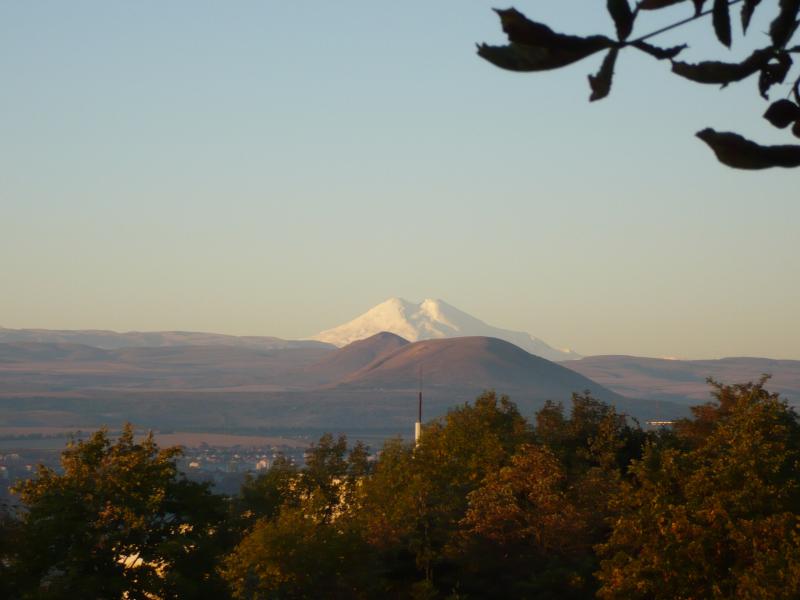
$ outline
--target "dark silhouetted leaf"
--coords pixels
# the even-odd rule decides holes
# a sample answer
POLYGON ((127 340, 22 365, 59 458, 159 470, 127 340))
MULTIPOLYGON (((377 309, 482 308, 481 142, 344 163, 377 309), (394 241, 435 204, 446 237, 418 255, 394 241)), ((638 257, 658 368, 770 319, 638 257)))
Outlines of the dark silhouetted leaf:
POLYGON ((651 55, 652 56, 660 60, 667 59, 674 59, 681 52, 689 46, 685 44, 668 48, 663 48, 651 45, 643 41, 635 41, 630 44, 636 48, 651 55))
POLYGON ((618 53, 618 48, 612 48, 606 55, 597 74, 588 76, 589 81, 592 91, 590 97, 590 101, 595 101, 604 98, 609 94, 612 83, 615 64, 618 53))
POLYGON ((774 126, 782 129, 787 127, 792 123, 800 118, 800 107, 789 100, 783 99, 772 103, 763 116, 774 126))
POLYGON ((744 0, 744 4, 741 11, 741 17, 743 32, 747 33, 746 32, 749 26, 750 21, 755 9, 762 0, 744 0))
POLYGON ((614 41, 604 36, 596 36, 584 37, 560 34, 543 24, 531 21, 514 9, 496 11, 500 17, 502 26, 511 43, 506 46, 491 46, 484 44, 478 45, 478 55, 501 68, 517 71, 538 71, 558 68, 573 63, 601 50, 609 48, 615 45, 614 41))
POLYGON ((715 32, 718 39, 725 47, 730 47, 732 39, 731 32, 731 24, 729 10, 728 0, 714 0, 712 19, 715 32))
POLYGON ((693 1, 695 8, 695 13, 696 15, 700 15, 702 13, 705 0, 693 0, 693 1))
POLYGON ((791 168, 800 166, 800 145, 787 145, 763 146, 749 140, 737 134, 729 132, 717 132, 709 127, 695 134, 713 150, 719 161, 726 165, 734 168, 754 170, 775 167, 791 168))
POLYGON ((782 83, 792 65, 792 60, 789 54, 785 52, 781 52, 770 60, 762 69, 759 78, 759 91, 764 98, 768 99, 768 91, 772 85, 782 83))
POLYGON ((496 66, 507 70, 525 72, 543 71, 562 67, 584 58, 588 54, 583 54, 543 47, 536 47, 513 43, 505 46, 491 46, 484 44, 478 45, 478 55, 496 66))
POLYGON ((638 8, 644 10, 655 10, 659 9, 679 3, 686 0, 641 0, 638 5, 638 8))
POLYGON ((635 18, 634 12, 631 9, 628 0, 607 0, 607 9, 614 22, 619 40, 623 41, 627 39, 632 30, 635 18))
POLYGON ((800 8, 800 0, 780 0, 779 4, 780 8, 779 15, 771 22, 769 33, 773 43, 776 47, 781 48, 785 46, 790 40, 798 25, 797 19, 800 8))
POLYGON ((733 82, 742 80, 759 71, 767 65, 772 55, 772 50, 767 48, 754 51, 749 57, 740 63, 729 63, 714 61, 707 61, 693 64, 676 61, 672 62, 672 71, 678 75, 699 83, 726 85, 733 82))
POLYGON ((795 137, 800 138, 800 120, 799 120, 794 123, 794 124, 792 128, 792 132, 795 137))
POLYGON ((542 47, 580 55, 581 58, 614 45, 613 41, 605 36, 598 35, 585 37, 556 33, 546 25, 530 20, 514 8, 505 10, 495 10, 500 18, 502 27, 510 42, 535 47, 542 47))

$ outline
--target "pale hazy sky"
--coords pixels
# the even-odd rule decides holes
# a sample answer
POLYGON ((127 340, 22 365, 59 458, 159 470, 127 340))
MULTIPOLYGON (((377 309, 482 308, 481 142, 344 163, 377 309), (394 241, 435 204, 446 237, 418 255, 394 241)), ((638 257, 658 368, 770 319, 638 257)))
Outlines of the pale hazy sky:
MULTIPOLYGON (((668 65, 625 51, 621 57, 611 98, 589 105, 586 75, 598 67, 600 55, 559 72, 525 75, 499 71, 474 55, 474 42, 504 40, 490 3, 455 0, 354 1, 0 0, 0 326, 13 327, 201 330, 300 338, 339 324, 388 297, 438 297, 494 325, 531 332, 556 346, 570 346, 580 352, 692 357, 752 355, 800 359, 800 193, 800 171, 740 172, 721 167, 693 133, 706 126, 735 130, 763 142, 788 143, 786 133, 772 131, 759 115, 765 108, 751 81, 724 90, 690 84, 669 74, 668 65)), ((529 0, 516 3, 525 12, 572 32, 612 31, 600 0, 529 0)), ((766 27, 753 25, 755 43, 766 27)), ((706 22, 687 33, 709 31, 706 22)), ((682 34, 656 40, 668 45, 682 34)))

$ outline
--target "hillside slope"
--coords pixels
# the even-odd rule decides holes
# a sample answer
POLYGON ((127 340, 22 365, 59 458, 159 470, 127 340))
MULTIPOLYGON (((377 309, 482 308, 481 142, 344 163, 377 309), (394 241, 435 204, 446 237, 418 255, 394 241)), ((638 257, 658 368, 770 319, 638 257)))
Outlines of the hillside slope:
POLYGON ((716 360, 699 360, 689 361, 614 355, 589 357, 565 363, 567 367, 623 395, 647 399, 659 399, 692 404, 708 401, 710 388, 706 381, 709 377, 725 383, 741 383, 757 379, 764 374, 771 375, 767 388, 779 393, 791 402, 800 404, 800 361, 744 357, 727 358, 716 360))
POLYGON ((472 336, 448 339, 426 340, 405 345, 343 379, 339 385, 352 388, 414 389, 418 384, 421 371, 425 388, 473 389, 524 390, 526 396, 567 400, 573 393, 589 389, 599 398, 613 400, 619 396, 583 376, 560 365, 529 353, 510 343, 496 338, 472 336))
POLYGON ((314 384, 329 384, 343 379, 378 360, 387 356, 409 344, 404 338, 389 332, 381 332, 368 338, 354 342, 342 348, 327 354, 320 361, 305 368, 300 373, 305 379, 307 385, 314 384))

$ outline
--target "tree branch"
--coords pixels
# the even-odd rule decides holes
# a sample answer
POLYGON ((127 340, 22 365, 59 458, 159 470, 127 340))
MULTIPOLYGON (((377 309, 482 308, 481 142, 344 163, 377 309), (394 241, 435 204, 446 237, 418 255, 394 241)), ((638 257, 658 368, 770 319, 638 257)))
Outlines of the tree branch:
MULTIPOLYGON (((636 42, 644 41, 650 38, 681 26, 693 21, 712 14, 713 9, 709 9, 700 13, 667 26, 630 41, 626 42, 626 45, 630 45, 636 42)), ((744 0, 729 0, 728 6, 734 5, 743 1, 744 0)))

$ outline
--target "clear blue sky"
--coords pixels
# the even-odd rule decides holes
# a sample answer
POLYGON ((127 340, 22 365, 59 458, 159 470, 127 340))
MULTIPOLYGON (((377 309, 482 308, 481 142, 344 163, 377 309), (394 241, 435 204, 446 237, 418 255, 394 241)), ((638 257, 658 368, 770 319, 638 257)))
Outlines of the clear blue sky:
MULTIPOLYGON (((598 68, 599 55, 560 72, 525 75, 500 71, 475 56, 474 42, 504 40, 490 3, 457 0, 253 1, 150 0, 124 1, 0 0, 0 326, 15 327, 203 330, 300 338, 339 324, 388 297, 438 297, 495 325, 529 331, 553 344, 584 352, 693 357, 752 355, 800 359, 799 171, 741 172, 723 168, 693 133, 706 126, 737 130, 762 142, 788 142, 758 117, 765 107, 750 81, 723 91, 689 84, 669 74, 668 66, 626 51, 621 57, 611 98, 589 105, 586 75, 598 68)), ((567 32, 612 31, 602 1, 527 0, 516 7, 567 32)), ((709 48, 716 56, 737 55, 698 39, 711 27, 705 23, 658 42, 694 37, 693 59, 709 48)), ((691 7, 680 5, 671 16, 687 14, 691 7)), ((754 24, 755 43, 766 28, 754 24)))

